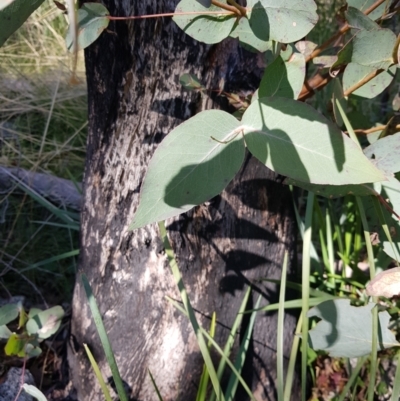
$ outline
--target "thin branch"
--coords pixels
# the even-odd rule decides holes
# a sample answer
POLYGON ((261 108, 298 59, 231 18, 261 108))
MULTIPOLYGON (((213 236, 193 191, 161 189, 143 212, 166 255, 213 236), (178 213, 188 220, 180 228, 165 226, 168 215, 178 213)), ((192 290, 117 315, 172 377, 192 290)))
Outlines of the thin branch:
MULTIPOLYGON (((387 128, 387 125, 379 125, 368 129, 355 129, 354 132, 358 134, 362 134, 367 135, 375 132, 382 131, 386 128, 387 128)), ((396 130, 400 131, 400 124, 398 124, 393 127, 395 131, 396 130)))
MULTIPOLYGON (((314 50, 306 59, 306 62, 308 62, 317 56, 323 51, 332 43, 350 29, 350 27, 347 22, 339 31, 326 41, 315 49, 314 50)), ((368 15, 387 0, 378 0, 367 9, 364 12, 365 15, 368 15)))
POLYGON ((384 71, 386 71, 383 69, 379 69, 372 72, 366 76, 361 80, 349 88, 345 91, 344 92, 344 96, 346 97, 373 79, 384 71))

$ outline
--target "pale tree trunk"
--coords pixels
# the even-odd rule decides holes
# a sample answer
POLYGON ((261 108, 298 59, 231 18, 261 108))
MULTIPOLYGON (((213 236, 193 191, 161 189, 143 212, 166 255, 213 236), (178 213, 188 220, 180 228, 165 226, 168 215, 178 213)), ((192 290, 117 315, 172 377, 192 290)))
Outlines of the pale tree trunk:
MULTIPOLYGON (((183 92, 178 79, 184 73, 196 74, 208 88, 217 88, 224 81, 226 90, 247 90, 257 85, 262 70, 259 57, 239 49, 235 41, 229 40, 212 47, 200 44, 184 34, 169 18, 153 20, 111 23, 108 30, 86 52, 90 125, 84 187, 84 204, 82 208, 81 267, 88 276, 105 322, 123 379, 130 386, 132 399, 141 401, 156 400, 156 394, 148 374, 150 369, 165 401, 194 400, 203 364, 193 332, 187 319, 166 300, 166 296, 179 298, 155 224, 133 232, 127 229, 137 207, 140 188, 149 161, 158 143, 177 125, 204 108, 222 107, 224 98, 183 92)), ((258 280, 262 278, 279 279, 285 249, 294 260, 294 231, 290 192, 277 182, 276 175, 248 156, 243 169, 222 195, 167 224, 186 287, 201 324, 208 328, 211 314, 215 311, 218 319, 216 339, 223 346, 248 284, 254 286, 253 297, 247 306, 250 310, 260 293, 263 297, 262 305, 277 301, 276 286, 258 280)), ((243 374, 252 387, 257 399, 275 399, 276 359, 276 314, 259 313, 243 374)), ((91 348, 105 375, 110 376, 81 284, 79 281, 74 292, 72 333, 78 344, 87 343, 91 348)), ((83 349, 74 349, 69 355, 72 378, 80 401, 103 399, 83 349)), ((145 0, 138 2, 127 0, 108 0, 104 2, 112 15, 140 15, 173 11, 176 3, 172 0, 145 0)), ((288 355, 295 326, 295 317, 286 315, 285 351, 288 355)), ((245 400, 246 396, 240 390, 236 400, 245 400)), ((243 335, 248 316, 241 330, 243 335)))

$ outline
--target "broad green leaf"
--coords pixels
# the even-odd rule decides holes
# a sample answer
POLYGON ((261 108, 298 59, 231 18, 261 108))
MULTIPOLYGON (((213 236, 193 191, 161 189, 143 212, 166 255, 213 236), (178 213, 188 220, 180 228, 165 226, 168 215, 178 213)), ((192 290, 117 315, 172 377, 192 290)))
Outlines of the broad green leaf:
POLYGON ((354 7, 349 7, 345 14, 348 23, 350 27, 361 30, 361 29, 366 30, 371 30, 380 29, 380 26, 358 9, 354 7))
POLYGON ((197 77, 195 75, 186 73, 181 76, 179 80, 180 84, 187 90, 189 91, 194 90, 205 90, 205 88, 201 83, 197 77))
MULTIPOLYGON (((372 346, 372 310, 377 304, 371 303, 365 306, 357 307, 350 305, 350 300, 346 299, 338 299, 336 300, 328 300, 312 308, 308 313, 308 317, 316 317, 321 319, 313 329, 309 331, 309 343, 310 347, 316 350, 323 350, 330 353, 331 357, 358 357, 370 354, 372 346)), ((388 328, 390 316, 386 311, 378 312, 379 328, 378 349, 380 350, 400 345, 396 340, 395 335, 388 328)))
MULTIPOLYGON (((84 3, 78 11, 78 49, 84 49, 94 42, 107 27, 109 23, 109 19, 107 17, 109 14, 108 10, 100 3, 84 3)), ((66 45, 71 52, 73 48, 73 38, 70 30, 69 30, 66 37, 66 45)))
MULTIPOLYGON (((374 98, 387 88, 393 80, 396 72, 396 67, 392 66, 388 71, 384 71, 352 93, 354 95, 370 99, 374 98)), ((347 90, 376 70, 374 68, 368 67, 353 63, 350 63, 346 68, 343 75, 343 89, 347 90)))
POLYGON ((36 400, 41 401, 47 401, 47 400, 44 394, 36 387, 32 385, 25 383, 22 387, 26 393, 34 397, 36 400))
POLYGON ((308 34, 318 21, 318 17, 316 11, 317 6, 313 0, 281 0, 277 2, 276 0, 247 0, 247 8, 250 9, 248 16, 253 33, 260 39, 264 41, 275 41, 285 43, 290 43, 299 40, 308 34))
POLYGON ((250 51, 255 52, 259 52, 263 53, 271 49, 273 45, 272 41, 268 41, 259 39, 253 32, 249 24, 249 19, 242 17, 244 18, 240 18, 238 23, 235 23, 233 31, 228 35, 233 38, 238 38, 240 45, 250 51))
POLYGON ((396 41, 396 35, 390 29, 378 29, 380 30, 366 31, 364 30, 359 32, 353 39, 353 51, 351 61, 357 64, 377 69, 383 69, 387 70, 393 63, 393 51, 396 41))
POLYGON ((0 328, 0 339, 8 339, 12 334, 12 333, 8 328, 6 325, 1 325, 0 328))
POLYGON ((211 0, 195 0, 199 3, 204 7, 209 8, 211 6, 212 2, 211 0))
POLYGON ((4 349, 5 350, 5 354, 9 356, 16 355, 24 355, 24 346, 27 342, 25 340, 21 338, 21 336, 15 333, 12 333, 9 337, 4 349))
POLYGON ((287 178, 284 183, 288 185, 293 185, 307 190, 308 191, 312 191, 317 194, 325 197, 331 199, 345 196, 351 194, 357 196, 365 196, 374 195, 376 192, 372 185, 367 184, 351 185, 319 185, 307 183, 300 182, 300 181, 287 178))
POLYGON ((236 20, 236 16, 232 14, 227 14, 227 11, 213 5, 208 8, 204 7, 199 3, 192 0, 181 0, 178 4, 175 10, 176 13, 188 13, 188 15, 175 15, 173 18, 174 22, 187 34, 198 41, 210 44, 214 44, 219 42, 228 37, 233 28, 236 20), (218 10, 222 14, 207 14, 207 12, 217 12, 218 10), (199 14, 194 14, 194 12, 199 12, 199 14), (202 11, 205 14, 201 15, 202 11))
POLYGON ((25 346, 24 352, 26 357, 31 358, 36 357, 40 355, 41 355, 42 351, 38 344, 27 343, 25 346))
MULTIPOLYGON (((364 12, 377 1, 375 0, 347 0, 348 7, 349 6, 354 7, 364 12)), ((384 2, 379 6, 372 12, 367 16, 371 19, 375 20, 381 17, 385 12, 386 2, 384 2)))
POLYGON ((385 177, 366 157, 355 143, 338 129, 336 125, 329 121, 309 105, 290 99, 274 97, 275 98, 263 98, 253 102, 243 116, 242 123, 244 127, 245 141, 250 152, 269 168, 283 175, 305 183, 337 185, 357 184, 383 181, 385 177))
MULTIPOLYGON (((400 182, 394 177, 388 176, 386 181, 381 182, 382 186, 381 194, 384 199, 388 200, 391 208, 400 216, 400 182)), ((392 218, 394 219, 397 224, 399 224, 399 220, 396 216, 392 214, 392 218)))
POLYGON ((17 302, 19 303, 7 304, 5 305, 0 308, 0 326, 5 325, 11 322, 17 318, 22 306, 21 302, 17 302))
POLYGON ((16 0, 12 1, 6 0, 5 4, 2 2, 0 6, 0 48, 5 42, 27 19, 43 2, 45 0, 16 0))
POLYGON ((381 170, 387 173, 396 173, 400 171, 400 133, 396 133, 396 134, 385 137, 378 140, 366 148, 364 150, 364 154, 370 159, 374 160, 375 165, 381 170))
POLYGON ((398 261, 399 263, 400 261, 400 243, 393 243, 393 245, 388 241, 384 241, 382 245, 383 245, 383 251, 389 256, 393 259, 398 261))
POLYGON ((198 114, 173 130, 162 142, 155 152, 150 162, 141 193, 140 203, 130 229, 134 229, 184 213, 193 207, 207 201, 221 192, 233 178, 240 168, 244 159, 245 150, 239 121, 226 112, 215 110, 210 110, 198 114))
POLYGON ((56 306, 49 309, 40 312, 36 314, 31 318, 27 321, 26 328, 29 334, 37 334, 39 338, 44 339, 49 337, 55 333, 58 329, 61 323, 61 320, 64 316, 64 312, 61 306, 56 306))
POLYGON ((285 97, 293 99, 297 99, 301 91, 305 76, 305 59, 303 55, 299 53, 293 53, 289 60, 286 62, 279 56, 265 69, 258 92, 258 97, 265 97, 276 96, 285 97))

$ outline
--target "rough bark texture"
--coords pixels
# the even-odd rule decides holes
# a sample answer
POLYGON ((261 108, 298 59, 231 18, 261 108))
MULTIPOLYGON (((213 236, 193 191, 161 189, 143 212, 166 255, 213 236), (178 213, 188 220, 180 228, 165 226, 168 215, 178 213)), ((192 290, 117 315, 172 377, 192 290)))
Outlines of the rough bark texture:
MULTIPOLYGON (((89 277, 107 328, 123 378, 129 386, 132 399, 144 401, 157 399, 148 374, 148 368, 152 373, 164 400, 194 400, 202 368, 202 360, 187 318, 183 316, 165 299, 166 295, 180 299, 163 251, 156 224, 130 233, 127 228, 137 207, 140 188, 148 162, 156 146, 171 129, 201 109, 220 106, 220 100, 181 91, 178 78, 184 73, 194 73, 210 88, 217 88, 223 79, 226 90, 246 90, 257 85, 262 70, 257 57, 238 48, 233 39, 212 47, 199 44, 187 36, 169 19, 111 23, 109 29, 86 53, 90 124, 82 216, 82 238, 81 267, 89 277)), ((208 327, 210 314, 215 311, 218 319, 216 339, 223 345, 248 285, 252 285, 254 290, 249 309, 260 293, 263 297, 263 305, 278 300, 275 286, 257 280, 261 278, 279 278, 285 248, 293 254, 294 237, 290 195, 272 173, 248 156, 243 169, 223 194, 167 224, 186 287, 201 324, 208 327)), ((252 342, 243 374, 259 400, 275 398, 276 315, 260 313, 257 318, 252 342)), ((105 375, 111 375, 107 368, 82 287, 78 281, 73 300, 73 333, 77 344, 88 343, 105 375)), ((71 351, 69 357, 73 382, 77 389, 79 401, 103 399, 84 353, 81 349, 71 351)), ((106 0, 105 4, 112 15, 134 15, 173 11, 176 3, 172 0, 106 0)), ((288 354, 295 325, 295 318, 288 315, 285 320, 286 332, 285 347, 288 354)), ((240 390, 236 400, 245 400, 246 396, 240 390)))

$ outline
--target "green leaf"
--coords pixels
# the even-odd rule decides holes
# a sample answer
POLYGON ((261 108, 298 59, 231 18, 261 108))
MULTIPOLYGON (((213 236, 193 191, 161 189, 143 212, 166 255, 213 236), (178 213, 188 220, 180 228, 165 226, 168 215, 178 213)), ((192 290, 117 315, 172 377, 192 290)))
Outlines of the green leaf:
POLYGON ((330 199, 334 198, 343 197, 350 194, 357 196, 363 196, 374 195, 376 192, 372 185, 367 184, 351 185, 319 185, 301 182, 290 178, 286 178, 284 183, 288 185, 292 185, 297 186, 304 189, 308 191, 312 191, 317 194, 325 197, 330 199))
POLYGON ((400 132, 383 138, 379 139, 368 147, 364 149, 364 153, 368 158, 373 160, 376 166, 381 170, 387 173, 392 174, 396 173, 400 171, 400 132))
POLYGON ((214 44, 219 42, 228 37, 233 28, 236 20, 236 16, 232 14, 227 14, 227 11, 213 5, 208 8, 204 7, 199 3, 192 0, 181 0, 178 4, 175 10, 176 13, 188 13, 188 15, 175 15, 173 18, 174 22, 187 34, 197 40, 209 44, 214 44), (220 10, 221 14, 206 14, 208 12, 215 12, 220 10), (192 13, 199 12, 199 15, 192 13), (203 11, 205 14, 201 15, 203 11))
POLYGON ((3 0, 0 6, 0 48, 5 42, 27 19, 43 2, 45 0, 16 0, 12 1, 6 0, 6 4, 3 0))
POLYGON ((372 30, 379 29, 380 26, 358 9, 354 7, 349 7, 345 14, 348 23, 350 27, 361 30, 372 30))
POLYGON ((12 334, 12 333, 8 328, 6 325, 1 325, 0 328, 0 339, 8 339, 12 334))
MULTIPOLYGON (((394 177, 388 176, 386 181, 381 182, 382 188, 381 193, 382 197, 388 201, 392 209, 400 216, 400 182, 394 177)), ((396 216, 392 215, 392 219, 393 218, 398 225, 399 221, 396 216)))
POLYGON ((358 64, 376 69, 384 69, 386 70, 394 63, 393 58, 393 51, 396 41, 396 35, 390 29, 378 29, 380 30, 366 31, 364 30, 359 32, 353 39, 353 51, 351 61, 358 64))
MULTIPOLYGON (((106 17, 110 15, 108 11, 101 3, 84 3, 78 11, 78 49, 84 49, 94 42, 107 27, 109 23, 109 19, 106 17)), ((71 30, 69 30, 66 37, 66 45, 71 52, 73 48, 73 38, 71 30)))
POLYGON ((26 325, 26 328, 29 334, 36 334, 41 339, 45 339, 56 333, 60 325, 61 321, 64 315, 64 312, 61 306, 56 306, 49 309, 39 312, 29 319, 26 325))
POLYGON ((308 34, 318 21, 318 17, 316 11, 317 6, 313 0, 282 0, 278 2, 275 0, 247 0, 247 8, 250 9, 248 16, 253 33, 260 39, 264 41, 269 41, 271 40, 284 43, 290 43, 299 40, 308 34))
POLYGON ((384 241, 382 245, 383 245, 383 251, 391 258, 400 262, 400 243, 393 243, 393 245, 388 241, 384 241))
POLYGON ((22 306, 21 302, 17 302, 19 303, 7 304, 5 305, 0 308, 0 326, 5 325, 11 322, 17 318, 19 313, 22 308, 22 306))
POLYGON ((233 38, 238 38, 241 46, 250 51, 255 52, 259 52, 263 53, 267 51, 272 49, 273 45, 272 41, 268 41, 259 39, 253 32, 249 24, 249 20, 246 18, 240 18, 239 22, 235 24, 233 31, 228 35, 233 38))
POLYGON ((339 127, 343 127, 344 126, 344 122, 340 112, 336 103, 338 100, 343 110, 347 110, 347 100, 344 96, 344 94, 342 86, 339 79, 334 79, 333 82, 333 88, 332 101, 333 111, 336 122, 339 127))
POLYGON ((242 121, 244 127, 245 141, 250 152, 270 169, 294 179, 305 183, 337 185, 359 184, 379 181, 383 181, 385 177, 365 156, 356 144, 346 136, 331 122, 307 104, 290 99, 274 97, 275 98, 263 98, 253 102, 244 114, 242 121))
POLYGON ((161 143, 150 162, 141 193, 140 203, 130 229, 134 229, 184 213, 193 207, 207 201, 221 192, 233 178, 240 168, 244 159, 245 150, 239 121, 224 111, 210 110, 198 114, 173 130, 161 143))
MULTIPOLYGON (((342 299, 337 300, 329 300, 318 305, 311 309, 308 313, 308 317, 317 317, 321 319, 316 326, 316 327, 309 331, 309 343, 310 347, 316 350, 323 350, 329 352, 332 357, 358 357, 370 354, 372 347, 372 310, 377 304, 371 303, 365 306, 357 307, 350 305, 350 300, 342 299)), ((396 340, 395 336, 388 328, 390 316, 385 310, 378 314, 380 328, 378 342, 378 350, 400 345, 396 340)))
POLYGON ((201 90, 199 91, 205 90, 205 88, 201 83, 197 77, 195 75, 186 73, 181 76, 179 80, 180 84, 187 90, 189 91, 194 90, 201 90))
POLYGON ((19 355, 24 354, 24 346, 26 342, 25 340, 21 339, 21 338, 18 334, 14 333, 12 333, 9 337, 4 349, 5 350, 5 354, 9 356, 15 355, 19 355))
MULTIPOLYGON (((352 93, 354 95, 370 99, 375 97, 388 87, 394 78, 396 70, 396 66, 392 66, 388 71, 384 71, 368 82, 352 93)), ((353 86, 371 73, 376 70, 373 68, 364 66, 353 63, 350 63, 346 68, 343 75, 343 89, 346 90, 353 86)))
POLYGON ((285 97, 293 99, 297 99, 301 91, 303 84, 306 70, 305 65, 305 59, 303 55, 299 53, 293 53, 289 60, 286 62, 279 56, 265 69, 258 92, 259 97, 265 97, 276 96, 285 97))
MULTIPOLYGON (((347 0, 348 7, 349 6, 354 7, 364 12, 377 1, 375 0, 347 0)), ((381 17, 385 12, 386 2, 384 2, 368 15, 369 19, 375 20, 381 17)))
POLYGON ((47 401, 47 400, 43 393, 36 387, 32 385, 25 383, 22 387, 26 393, 27 393, 35 398, 39 401, 47 401))

